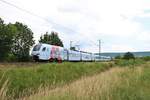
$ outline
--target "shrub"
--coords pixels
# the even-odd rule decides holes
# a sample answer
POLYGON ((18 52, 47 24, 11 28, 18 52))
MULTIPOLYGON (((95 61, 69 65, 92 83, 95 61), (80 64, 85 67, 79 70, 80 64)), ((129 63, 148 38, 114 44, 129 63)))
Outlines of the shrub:
POLYGON ((150 56, 145 56, 147 57, 143 57, 141 58, 145 61, 150 61, 150 56))
POLYGON ((119 55, 115 57, 115 59, 119 59, 123 58, 119 55))
POLYGON ((122 67, 128 66, 132 66, 144 64, 144 61, 141 59, 131 59, 129 60, 115 60, 115 64, 119 66, 124 66, 122 67))
POLYGON ((123 59, 129 60, 130 59, 135 59, 134 54, 130 52, 128 52, 124 54, 123 59))
POLYGON ((10 54, 9 53, 7 57, 5 57, 5 61, 10 62, 15 62, 17 60, 15 55, 11 53, 10 54))

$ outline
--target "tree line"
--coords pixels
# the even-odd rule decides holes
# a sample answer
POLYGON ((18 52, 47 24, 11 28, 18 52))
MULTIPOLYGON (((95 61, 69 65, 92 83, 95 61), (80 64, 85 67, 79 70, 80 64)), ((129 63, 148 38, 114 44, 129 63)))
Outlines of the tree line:
MULTIPOLYGON (((35 41, 33 37, 34 34, 30 28, 26 25, 20 22, 17 22, 14 24, 11 23, 7 24, 4 23, 4 19, 3 21, 1 17, 0 19, 0 62, 5 61, 29 61, 31 58, 29 53, 31 48, 35 43, 35 41)), ((45 43, 53 45, 62 46, 63 48, 63 43, 59 37, 57 32, 52 31, 50 35, 47 31, 44 35, 43 34, 40 38, 39 43, 45 43)))

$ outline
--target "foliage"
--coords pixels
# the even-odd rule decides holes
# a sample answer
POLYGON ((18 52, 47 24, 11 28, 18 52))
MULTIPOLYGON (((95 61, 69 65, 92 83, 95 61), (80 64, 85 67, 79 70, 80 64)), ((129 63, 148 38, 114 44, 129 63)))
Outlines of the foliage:
POLYGON ((141 57, 141 59, 143 59, 145 61, 150 61, 150 56, 145 56, 147 57, 141 57))
POLYGON ((5 59, 6 62, 16 62, 17 60, 16 56, 14 54, 10 53, 9 53, 5 59))
POLYGON ((70 47, 70 50, 74 50, 75 52, 76 48, 74 47, 70 47))
POLYGON ((144 62, 145 64, 144 60, 140 59, 132 59, 128 60, 119 59, 115 60, 115 64, 122 67, 123 66, 124 67, 131 66, 135 67, 134 66, 143 64, 144 62))
POLYGON ((40 42, 41 43, 45 43, 49 44, 63 47, 63 43, 59 37, 57 32, 53 32, 52 30, 51 34, 48 34, 48 32, 45 32, 47 33, 40 37, 39 43, 40 42))
POLYGON ((134 59, 135 57, 133 56, 135 55, 130 52, 128 52, 124 54, 123 59, 129 60, 130 59, 134 59))
POLYGON ((115 57, 115 59, 119 59, 123 58, 119 55, 115 57))
POLYGON ((0 17, 0 61, 8 61, 12 60, 13 61, 15 60, 20 61, 24 61, 29 59, 29 51, 31 47, 34 43, 33 38, 33 33, 27 26, 22 24, 22 23, 17 22, 14 24, 8 23, 10 24, 4 24, 4 22, 0 17))
POLYGON ((17 22, 13 25, 17 28, 17 33, 15 34, 13 46, 12 50, 14 55, 15 55, 19 62, 20 61, 27 61, 29 58, 29 52, 31 47, 34 43, 33 37, 33 33, 27 26, 22 24, 22 23, 17 22))
POLYGON ((9 53, 12 53, 10 52, 12 47, 14 35, 16 32, 16 28, 11 24, 7 24, 9 25, 4 24, 4 22, 0 17, 0 61, 3 61, 6 57, 6 55, 7 57, 9 53))

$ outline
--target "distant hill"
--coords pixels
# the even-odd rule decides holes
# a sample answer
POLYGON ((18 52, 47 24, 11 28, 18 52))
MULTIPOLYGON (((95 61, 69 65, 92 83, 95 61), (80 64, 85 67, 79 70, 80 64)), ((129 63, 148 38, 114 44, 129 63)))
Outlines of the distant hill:
MULTIPOLYGON (((150 56, 150 51, 146 51, 148 52, 130 52, 132 53, 137 57, 141 57, 150 56)), ((101 56, 106 56, 115 57, 119 55, 122 56, 126 53, 125 52, 119 53, 120 52, 116 53, 101 53, 101 56)), ((95 55, 99 55, 99 53, 95 53, 95 55)))

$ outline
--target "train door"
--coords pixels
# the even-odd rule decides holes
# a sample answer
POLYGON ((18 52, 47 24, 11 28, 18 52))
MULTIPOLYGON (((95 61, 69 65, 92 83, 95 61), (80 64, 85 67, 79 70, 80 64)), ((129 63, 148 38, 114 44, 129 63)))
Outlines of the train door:
POLYGON ((46 57, 47 53, 46 55, 47 51, 46 49, 48 48, 44 47, 43 47, 41 52, 41 56, 40 54, 42 60, 47 60, 47 55, 46 57))
POLYGON ((51 48, 47 47, 46 51, 46 55, 45 53, 47 60, 49 60, 50 56, 50 49, 51 48))
POLYGON ((69 50, 65 49, 63 51, 63 60, 68 60, 69 58, 68 51, 69 50))

